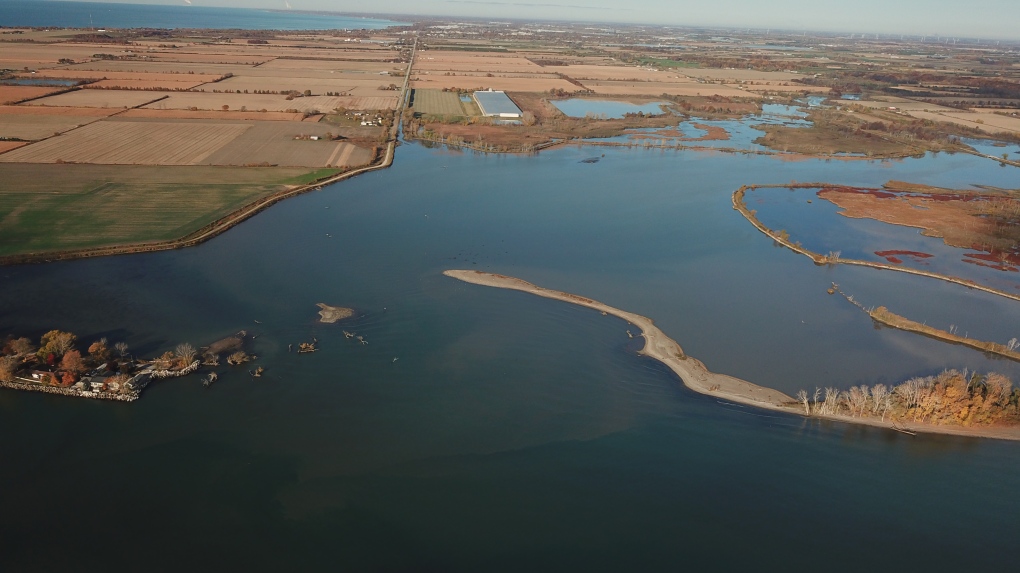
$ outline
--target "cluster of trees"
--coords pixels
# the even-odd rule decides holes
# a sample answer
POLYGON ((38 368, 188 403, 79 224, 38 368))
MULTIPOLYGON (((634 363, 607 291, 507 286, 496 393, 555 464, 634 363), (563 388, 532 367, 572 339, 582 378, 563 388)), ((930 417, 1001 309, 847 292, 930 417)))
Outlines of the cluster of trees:
POLYGON ((1008 377, 996 373, 982 374, 947 370, 936 376, 917 377, 895 386, 879 384, 869 387, 863 384, 844 391, 833 388, 816 388, 813 396, 802 390, 796 395, 807 415, 846 415, 854 417, 871 417, 887 420, 963 426, 997 424, 1020 424, 1020 389, 1014 389, 1008 377))
POLYGON ((37 347, 29 338, 8 338, 0 351, 0 381, 11 382, 22 370, 41 370, 43 376, 39 382, 56 386, 67 387, 77 382, 83 373, 105 365, 109 372, 118 372, 125 377, 135 366, 128 359, 128 347, 123 341, 110 346, 106 338, 102 338, 89 345, 86 355, 74 347, 78 337, 75 334, 53 329, 42 336, 37 347))
MULTIPOLYGON (((0 348, 0 382, 11 382, 19 378, 45 385, 66 388, 76 384, 87 372, 104 369, 103 390, 113 392, 133 391, 125 384, 138 368, 138 364, 129 353, 128 345, 122 341, 111 345, 105 337, 90 343, 84 353, 76 347, 79 338, 71 332, 52 330, 42 335, 37 346, 28 338, 8 337, 0 348)), ((159 370, 182 370, 193 365, 199 353, 191 344, 182 343, 151 362, 159 370)))
POLYGON ((179 370, 189 367, 196 359, 197 355, 197 351, 190 343, 182 343, 177 345, 173 351, 168 351, 152 361, 153 366, 158 370, 179 370))

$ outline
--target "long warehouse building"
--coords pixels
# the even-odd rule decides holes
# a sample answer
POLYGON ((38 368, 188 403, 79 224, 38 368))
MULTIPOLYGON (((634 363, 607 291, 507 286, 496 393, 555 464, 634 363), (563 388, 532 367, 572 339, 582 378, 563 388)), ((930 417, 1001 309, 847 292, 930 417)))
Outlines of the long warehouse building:
POLYGON ((496 91, 489 90, 474 92, 473 96, 481 111, 483 116, 489 117, 512 118, 518 118, 522 117, 522 112, 518 106, 502 91, 496 91))

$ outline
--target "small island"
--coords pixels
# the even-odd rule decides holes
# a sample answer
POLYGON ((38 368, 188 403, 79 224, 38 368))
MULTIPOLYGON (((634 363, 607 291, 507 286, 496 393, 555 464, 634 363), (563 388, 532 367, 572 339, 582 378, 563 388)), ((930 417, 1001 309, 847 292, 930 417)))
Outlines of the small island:
POLYGON ((333 323, 351 317, 354 313, 353 309, 349 308, 327 305, 324 303, 318 303, 317 306, 321 309, 319 312, 320 318, 320 322, 325 323, 333 323))
MULTIPOLYGON (((181 377, 197 372, 203 367, 211 368, 219 366, 222 357, 230 365, 239 365, 253 359, 243 348, 250 338, 244 330, 216 341, 200 350, 188 343, 182 343, 153 359, 140 359, 133 356, 125 342, 111 343, 105 338, 92 342, 84 353, 77 348, 78 338, 74 333, 57 330, 52 330, 42 335, 38 345, 26 337, 7 337, 0 349, 0 387, 86 398, 131 402, 137 400, 152 381, 181 377)), ((209 386, 218 376, 211 370, 204 385, 209 386)))

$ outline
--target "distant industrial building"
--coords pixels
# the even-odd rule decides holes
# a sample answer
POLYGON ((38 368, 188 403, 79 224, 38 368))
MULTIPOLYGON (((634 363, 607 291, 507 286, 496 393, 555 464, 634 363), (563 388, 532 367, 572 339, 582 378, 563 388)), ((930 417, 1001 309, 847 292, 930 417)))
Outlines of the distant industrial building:
POLYGON ((522 112, 516 104, 502 91, 496 91, 488 90, 482 91, 474 92, 473 96, 483 116, 505 118, 517 119, 522 117, 522 112))

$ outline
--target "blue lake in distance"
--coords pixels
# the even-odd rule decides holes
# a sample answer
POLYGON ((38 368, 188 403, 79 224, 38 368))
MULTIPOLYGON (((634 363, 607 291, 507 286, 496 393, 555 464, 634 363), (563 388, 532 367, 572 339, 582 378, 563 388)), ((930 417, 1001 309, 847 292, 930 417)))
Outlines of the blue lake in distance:
POLYGON ((330 14, 286 11, 281 1, 279 10, 213 7, 193 5, 161 5, 35 0, 0 0, 0 25, 9 27, 26 26, 42 27, 103 28, 184 28, 278 30, 373 29, 380 29, 404 24, 395 21, 330 14))
POLYGON ((638 104, 622 101, 604 100, 580 98, 570 98, 572 99, 550 101, 555 107, 568 116, 573 117, 585 117, 590 114, 608 119, 622 118, 628 113, 639 113, 659 115, 665 113, 661 106, 667 102, 654 102, 642 104, 638 104))

